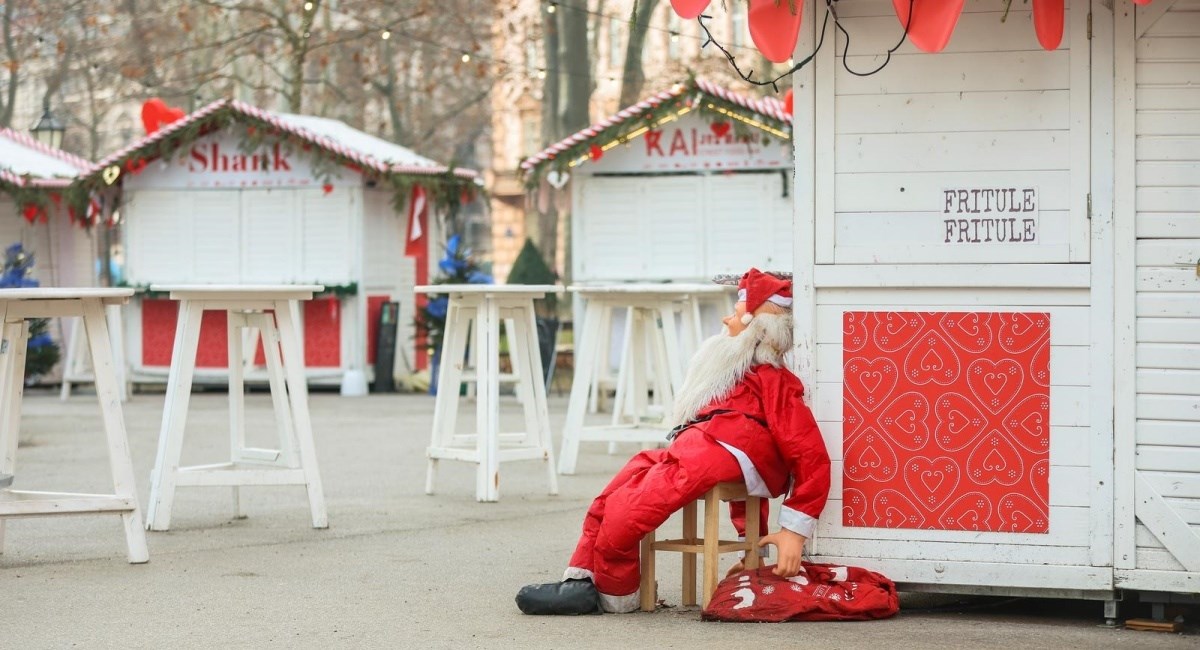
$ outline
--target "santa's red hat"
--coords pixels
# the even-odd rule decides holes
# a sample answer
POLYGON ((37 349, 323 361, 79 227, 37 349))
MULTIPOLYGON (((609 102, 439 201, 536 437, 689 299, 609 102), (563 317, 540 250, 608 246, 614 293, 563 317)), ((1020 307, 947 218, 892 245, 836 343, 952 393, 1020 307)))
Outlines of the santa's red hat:
POLYGON ((791 309, 793 300, 792 295, 792 283, 790 279, 784 279, 761 271, 756 268, 752 268, 742 276, 738 286, 738 302, 745 302, 745 315, 742 322, 748 323, 753 317, 753 313, 765 303, 769 302, 787 309, 791 309))

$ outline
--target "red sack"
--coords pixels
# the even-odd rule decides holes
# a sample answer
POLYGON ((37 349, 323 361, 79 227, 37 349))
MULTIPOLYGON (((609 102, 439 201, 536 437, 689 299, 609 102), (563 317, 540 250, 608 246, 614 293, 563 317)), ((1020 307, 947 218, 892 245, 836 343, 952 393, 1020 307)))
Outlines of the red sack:
POLYGON ((804 562, 800 574, 791 578, 782 578, 773 574, 773 565, 740 572, 723 580, 718 586, 708 605, 702 612, 702 620, 740 622, 833 621, 882 619, 894 615, 899 609, 899 599, 894 583, 886 577, 862 568, 804 562))

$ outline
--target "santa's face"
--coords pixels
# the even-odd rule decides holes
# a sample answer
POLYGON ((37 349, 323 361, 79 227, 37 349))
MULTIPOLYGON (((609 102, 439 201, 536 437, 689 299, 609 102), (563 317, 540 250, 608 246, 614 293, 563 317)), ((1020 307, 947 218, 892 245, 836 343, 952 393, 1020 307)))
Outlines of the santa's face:
POLYGON ((746 313, 746 305, 744 301, 740 301, 735 304, 733 313, 722 319, 722 321, 726 327, 726 331, 729 336, 734 337, 738 335, 747 328, 747 323, 743 322, 743 317, 746 313))

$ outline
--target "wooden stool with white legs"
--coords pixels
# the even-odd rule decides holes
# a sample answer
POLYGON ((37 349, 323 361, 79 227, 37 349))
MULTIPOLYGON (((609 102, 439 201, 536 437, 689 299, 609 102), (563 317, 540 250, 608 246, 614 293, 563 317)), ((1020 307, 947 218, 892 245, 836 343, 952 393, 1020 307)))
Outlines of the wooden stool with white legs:
POLYGON ((152 291, 168 291, 172 299, 179 301, 179 313, 156 462, 152 475, 147 524, 151 530, 168 530, 176 487, 232 487, 235 515, 242 516, 239 487, 297 485, 306 487, 313 528, 327 528, 328 522, 309 414, 301 329, 298 304, 324 289, 319 285, 279 285, 247 286, 194 285, 190 286, 151 286, 152 291), (203 312, 207 310, 226 311, 228 334, 231 461, 209 465, 179 467, 203 312), (247 448, 245 427, 243 330, 257 330, 262 339, 279 442, 279 449, 247 448))
MULTIPOLYGON (((95 376, 86 353, 86 339, 82 319, 72 319, 69 338, 64 359, 60 392, 60 398, 65 401, 70 397, 73 385, 84 383, 95 383, 95 376)), ((114 368, 116 372, 121 401, 127 401, 130 393, 125 360, 123 334, 120 305, 108 305, 105 310, 115 364, 114 368)))
POLYGON ((649 532, 641 541, 641 581, 640 594, 642 611, 654 611, 657 600, 655 574, 655 552, 662 550, 683 553, 682 605, 696 605, 696 555, 703 557, 703 581, 700 606, 706 607, 719 582, 718 563, 720 554, 745 551, 745 567, 751 569, 758 568, 760 559, 756 547, 760 538, 759 523, 760 497, 748 495, 745 484, 738 482, 720 482, 698 500, 683 507, 683 538, 655 541, 656 531, 649 532), (719 540, 720 522, 725 513, 721 507, 721 501, 746 500, 746 541, 719 540), (697 505, 701 500, 705 507, 703 537, 697 537, 697 505))
POLYGON ((0 289, 0 552, 3 547, 4 523, 7 518, 57 515, 110 514, 120 515, 124 525, 129 563, 148 562, 148 553, 132 468, 116 370, 119 360, 114 359, 105 311, 106 307, 124 305, 133 293, 133 289, 67 288, 0 289), (107 442, 109 465, 114 487, 114 494, 89 494, 12 490, 18 444, 28 331, 26 319, 80 316, 90 344, 93 376, 107 442))

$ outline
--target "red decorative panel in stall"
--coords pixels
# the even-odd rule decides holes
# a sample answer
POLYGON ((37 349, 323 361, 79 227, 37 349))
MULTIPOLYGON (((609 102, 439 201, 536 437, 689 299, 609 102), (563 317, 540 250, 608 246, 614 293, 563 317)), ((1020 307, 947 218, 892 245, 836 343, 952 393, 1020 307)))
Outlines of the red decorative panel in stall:
POLYGON ((306 366, 310 368, 319 367, 341 367, 340 351, 341 341, 341 305, 339 297, 329 296, 308 301, 302 303, 304 326, 304 353, 306 366))
POLYGON ((843 445, 844 453, 843 522, 844 526, 1048 533, 1050 316, 1046 313, 883 312, 845 312, 843 318, 843 445))

